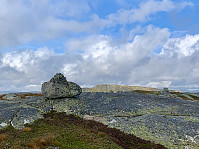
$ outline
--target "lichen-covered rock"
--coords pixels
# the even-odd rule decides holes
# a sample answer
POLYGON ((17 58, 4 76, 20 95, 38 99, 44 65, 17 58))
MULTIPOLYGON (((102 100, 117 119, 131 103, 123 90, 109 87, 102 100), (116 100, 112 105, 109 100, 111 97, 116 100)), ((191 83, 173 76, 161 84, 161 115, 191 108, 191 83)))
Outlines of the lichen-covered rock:
POLYGON ((127 92, 136 90, 151 91, 160 91, 159 89, 147 87, 135 86, 120 85, 104 84, 99 84, 101 85, 97 85, 91 88, 83 88, 83 92, 115 92, 113 93, 121 92, 127 92))
POLYGON ((9 94, 8 94, 2 97, 2 99, 6 99, 10 100, 17 99, 21 99, 21 97, 19 95, 18 97, 16 93, 11 93, 9 94))
POLYGON ((42 94, 46 97, 51 99, 56 98, 62 98, 73 97, 81 94, 82 90, 80 86, 73 82, 68 82, 62 73, 57 73, 51 80, 42 84, 42 94))
POLYGON ((169 93, 169 89, 165 87, 164 89, 163 87, 163 92, 168 93, 169 93))

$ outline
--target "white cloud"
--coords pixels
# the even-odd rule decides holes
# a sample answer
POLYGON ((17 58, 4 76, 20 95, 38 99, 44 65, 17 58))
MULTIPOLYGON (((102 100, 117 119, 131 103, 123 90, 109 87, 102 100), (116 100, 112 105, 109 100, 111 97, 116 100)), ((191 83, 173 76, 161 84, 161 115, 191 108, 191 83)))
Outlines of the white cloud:
POLYGON ((40 48, 36 51, 31 50, 17 51, 13 51, 8 53, 4 53, 1 60, 0 71, 1 71, 0 78, 0 83, 1 87, 0 90, 21 90, 19 89, 26 91, 30 85, 35 84, 40 86, 41 82, 43 81, 50 71, 45 71, 50 68, 49 67, 45 68, 47 67, 42 63, 45 63, 48 59, 54 55, 54 53, 46 48, 40 48))
POLYGON ((166 54, 170 56, 174 56, 172 55, 177 54, 180 56, 189 56, 193 54, 194 52, 199 50, 199 35, 197 34, 195 35, 186 35, 185 37, 177 38, 173 38, 168 41, 164 46, 161 54, 165 55, 166 54))
POLYGON ((115 44, 110 36, 100 36, 93 38, 92 37, 76 41, 75 39, 71 40, 72 51, 62 54, 58 54, 46 48, 40 48, 37 50, 33 50, 15 51, 2 54, 0 66, 0 86, 1 86, 0 90, 19 90, 24 91, 29 90, 40 90, 40 86, 44 81, 48 81, 55 73, 60 72, 64 73, 68 81, 73 81, 83 86, 92 86, 97 84, 106 83, 116 84, 137 85, 156 87, 162 88, 163 87, 176 88, 187 87, 191 90, 190 86, 197 87, 199 80, 199 64, 198 35, 189 35, 179 38, 170 38, 170 31, 166 28, 161 29, 153 26, 144 27, 142 34, 135 35, 133 39, 129 42, 115 44), (162 45, 162 53, 153 53, 154 49, 158 48, 162 45), (82 52, 75 52, 81 48, 82 52))
POLYGON ((160 81, 158 82, 150 82, 147 84, 146 85, 146 86, 156 88, 169 87, 171 85, 171 81, 160 81))
POLYGON ((0 16, 1 20, 0 25, 1 30, 0 35, 0 48, 7 46, 18 45, 16 44, 26 43, 32 40, 44 40, 54 38, 65 35, 69 31, 79 32, 84 31, 88 31, 90 26, 87 27, 87 24, 78 22, 74 20, 86 14, 90 11, 89 5, 85 2, 76 0, 75 1, 61 0, 56 1, 44 0, 40 1, 34 0, 25 1, 21 0, 12 1, 14 0, 0 0, 0 16), (72 20, 69 18, 71 17, 74 19, 72 20), (69 19, 71 20, 65 20, 69 19))
MULTIPOLYGON (((47 48, 43 47, 36 50, 30 49, 0 53, 0 90, 17 90, 21 91, 32 90, 40 90, 41 83, 50 79, 56 72, 62 72, 66 76, 67 80, 76 82, 83 86, 90 86, 103 83, 135 85, 158 87, 190 87, 191 85, 198 88, 199 78, 199 35, 187 35, 183 37, 175 38, 171 38, 170 33, 168 28, 160 28, 150 25, 144 28, 140 26, 128 32, 128 36, 123 42, 118 42, 110 36, 106 35, 96 35, 95 33, 107 28, 111 28, 115 25, 124 25, 139 22, 144 22, 150 20, 157 12, 166 12, 174 10, 180 10, 193 5, 192 3, 188 2, 177 3, 170 0, 150 0, 142 2, 137 8, 125 9, 121 9, 116 12, 101 18, 96 14, 92 13, 88 1, 82 1, 76 0, 72 1, 66 0, 60 0, 56 1, 46 0, 39 1, 35 0, 26 1, 22 0, 0 0, 0 16, 1 20, 0 25, 1 30, 0 35, 0 48, 25 43, 36 40, 41 42, 42 41, 58 37, 66 37, 67 33, 78 33, 83 32, 90 33, 78 38, 73 38, 64 45, 69 49, 66 53, 58 54, 47 48), (153 53, 156 49, 161 49, 161 53, 153 53)), ((116 0, 120 3, 124 0, 116 0)))
POLYGON ((165 11, 169 11, 175 8, 175 3, 169 0, 158 1, 150 0, 144 3, 141 3, 138 9, 132 10, 133 15, 130 16, 130 20, 134 22, 135 21, 145 21, 150 15, 160 11, 167 12, 165 11))
POLYGON ((68 78, 71 80, 76 80, 76 76, 78 76, 80 72, 77 71, 79 70, 75 68, 77 68, 77 64, 71 63, 73 64, 70 63, 68 64, 64 64, 64 65, 61 71, 62 72, 67 75, 67 79, 68 78))
POLYGON ((6 66, 16 69, 18 71, 27 72, 32 65, 36 65, 40 59, 41 60, 47 59, 54 54, 53 53, 53 52, 48 50, 47 48, 40 48, 36 51, 30 50, 19 51, 15 51, 8 53, 4 54, 4 55, 1 61, 2 61, 3 65, 1 66, 6 67, 8 67, 6 66))
POLYGON ((137 22, 145 22, 149 20, 151 16, 151 15, 155 14, 159 12, 168 12, 172 10, 178 9, 179 10, 183 9, 188 6, 192 6, 193 4, 190 2, 188 2, 176 3, 170 0, 164 0, 160 1, 154 0, 148 0, 148 1, 141 3, 138 8, 128 9, 130 10, 125 9, 121 9, 115 13, 108 15, 106 19, 102 20, 103 24, 106 24, 106 26, 112 26, 118 24, 125 24, 137 22))
POLYGON ((109 40, 109 37, 104 35, 92 35, 90 36, 81 38, 80 37, 78 41, 75 37, 75 39, 72 39, 66 42, 65 46, 70 50, 72 51, 75 50, 84 51, 85 49, 89 49, 90 47, 95 45, 100 41, 104 39, 109 40))
MULTIPOLYGON (((13 70, 15 75, 14 80, 10 79, 16 86, 24 84, 37 85, 43 81, 45 77, 52 75, 57 72, 63 72, 69 80, 76 81, 82 84, 92 85, 106 82, 115 83, 119 82, 124 83, 128 83, 129 76, 133 70, 133 68, 142 63, 143 59, 149 55, 153 49, 167 41, 169 34, 168 29, 161 29, 150 26, 145 29, 146 33, 142 35, 138 35, 134 38, 133 42, 124 44, 120 46, 112 44, 112 39, 107 36, 100 36, 97 38, 95 38, 93 43, 91 42, 91 38, 88 38, 88 42, 84 40, 85 43, 91 43, 87 46, 83 47, 83 54, 64 53, 66 54, 57 54, 51 51, 46 48, 41 48, 35 51, 31 50, 19 51, 10 52, 3 55, 1 69, 8 69, 9 71, 13 70)), ((76 43, 76 48, 78 48, 83 44, 80 42, 73 42, 76 43)), ((6 74, 2 74, 2 78, 7 77, 6 74)), ((72 41, 70 45, 73 45, 72 41)))
POLYGON ((150 0, 140 4, 138 8, 128 9, 121 9, 116 12, 106 16, 105 18, 100 18, 98 15, 91 12, 91 9, 88 1, 83 1, 77 0, 73 1, 65 0, 56 0, 58 1, 44 0, 41 1, 33 0, 26 1, 22 0, 0 0, 0 16, 1 20, 0 25, 1 30, 0 35, 0 48, 8 46, 12 46, 25 43, 32 41, 37 41, 46 40, 54 38, 66 36, 68 32, 79 33, 83 32, 90 33, 94 33, 102 30, 107 27, 111 27, 118 24, 122 24, 133 23, 137 21, 147 21, 151 15, 160 12, 169 11, 177 8, 182 9, 187 6, 191 6, 191 3, 175 3, 170 0, 164 0, 160 1, 150 0))

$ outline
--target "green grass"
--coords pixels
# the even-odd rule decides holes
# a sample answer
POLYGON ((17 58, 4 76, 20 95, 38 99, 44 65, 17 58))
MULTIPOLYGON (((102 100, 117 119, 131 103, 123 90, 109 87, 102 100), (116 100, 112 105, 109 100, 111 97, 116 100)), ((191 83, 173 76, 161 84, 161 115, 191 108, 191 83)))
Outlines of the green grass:
POLYGON ((131 91, 135 93, 147 94, 160 95, 161 94, 160 91, 152 91, 138 90, 133 90, 135 91, 131 91))
POLYGON ((154 148, 164 149, 163 145, 158 145, 151 142, 143 140, 133 135, 123 133, 117 129, 113 128, 109 128, 101 123, 89 120, 85 120, 81 118, 76 115, 68 115, 65 113, 59 113, 52 111, 44 115, 44 118, 36 120, 33 124, 26 124, 26 127, 22 130, 17 130, 11 126, 0 130, 0 148, 18 149, 18 148, 23 149, 33 148, 34 149, 40 149, 45 148, 48 146, 56 147, 60 147, 64 149, 106 149, 123 149, 121 148, 128 149, 149 149, 154 148))

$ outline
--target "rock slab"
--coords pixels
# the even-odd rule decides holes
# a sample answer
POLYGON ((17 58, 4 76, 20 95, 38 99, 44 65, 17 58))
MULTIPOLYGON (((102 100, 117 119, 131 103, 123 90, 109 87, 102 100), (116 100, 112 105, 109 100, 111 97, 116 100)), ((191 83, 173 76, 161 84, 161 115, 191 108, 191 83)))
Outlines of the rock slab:
POLYGON ((56 73, 56 74, 50 81, 46 82, 45 81, 42 85, 41 91, 42 89, 42 94, 46 97, 51 99, 60 98, 64 98, 73 97, 81 94, 82 90, 80 86, 73 82, 71 82, 67 81, 63 74, 59 73, 56 73))

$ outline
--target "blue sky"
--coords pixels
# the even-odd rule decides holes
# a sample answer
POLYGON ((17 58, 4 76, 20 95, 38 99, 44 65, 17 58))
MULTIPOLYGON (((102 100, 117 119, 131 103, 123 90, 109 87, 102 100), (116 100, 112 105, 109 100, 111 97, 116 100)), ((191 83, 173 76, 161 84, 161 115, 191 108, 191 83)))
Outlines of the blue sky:
POLYGON ((1 30, 0 35, 0 91, 31 91, 40 90, 41 85, 44 81, 48 81, 55 73, 60 72, 64 74, 69 81, 73 81, 79 84, 83 87, 89 87, 103 83, 127 85, 136 85, 160 88, 167 87, 173 89, 192 91, 199 90, 199 19, 199 2, 196 0, 96 0, 75 0, 71 1, 67 0, 44 0, 40 1, 36 0, 1 0, 0 5, 0 26, 1 30))

